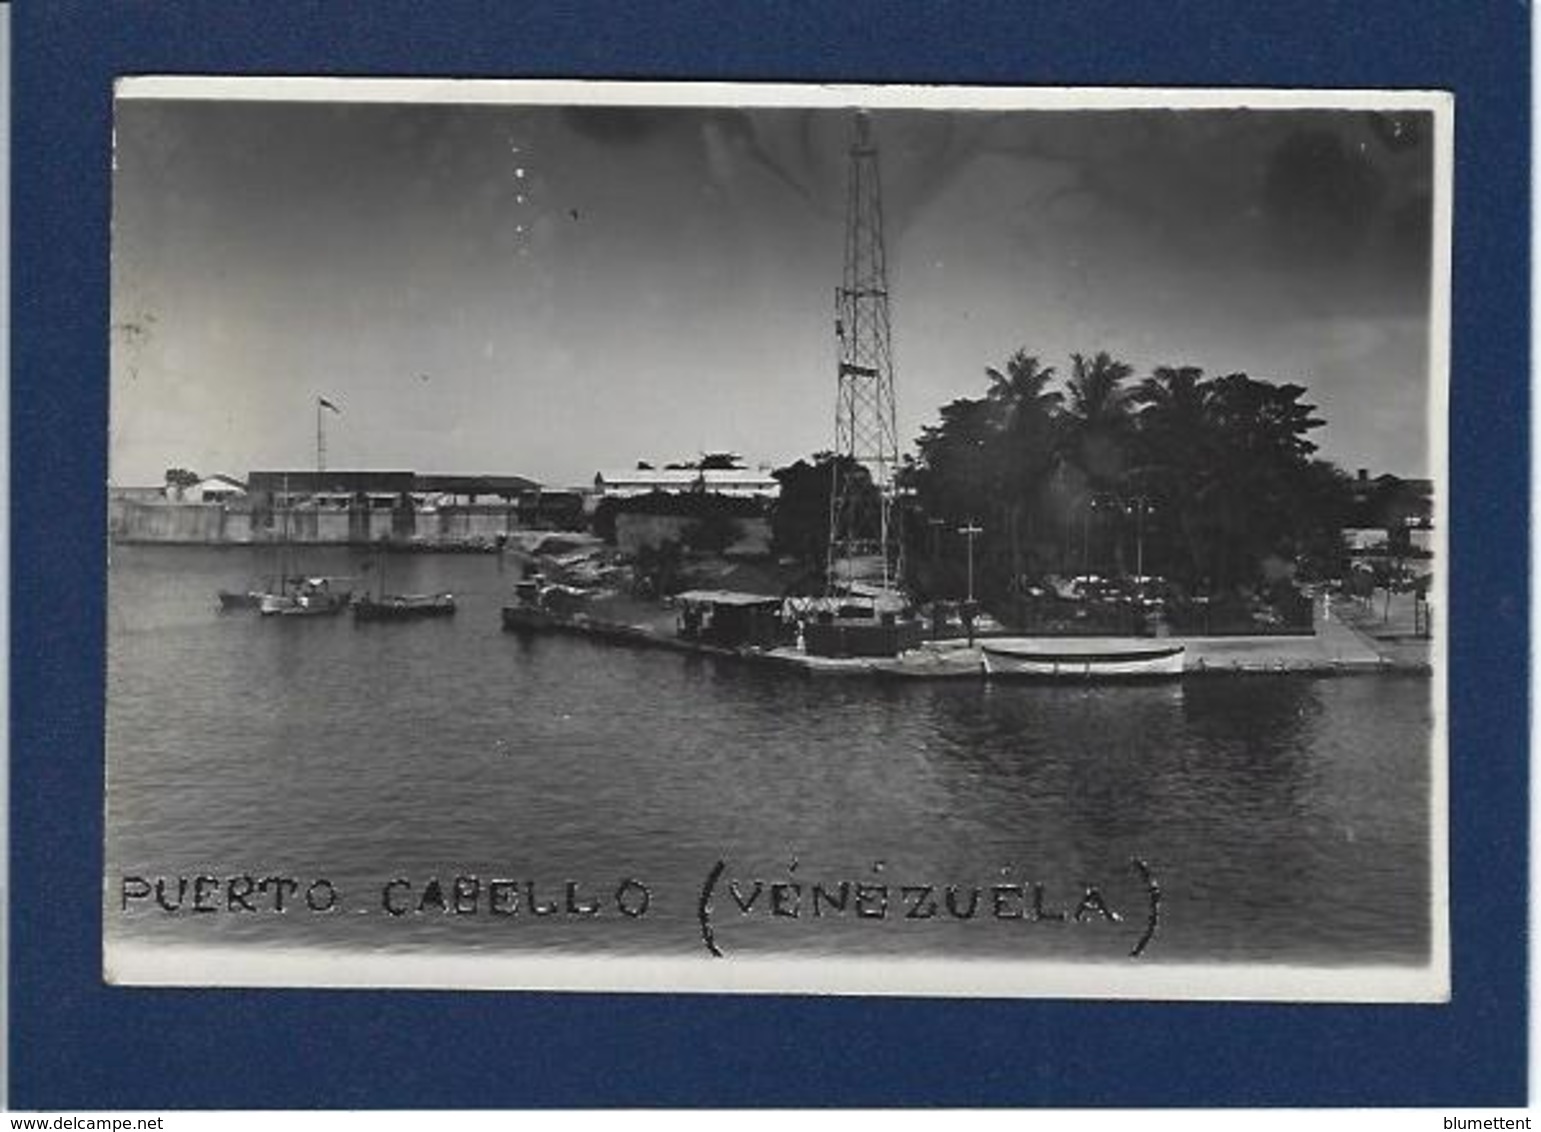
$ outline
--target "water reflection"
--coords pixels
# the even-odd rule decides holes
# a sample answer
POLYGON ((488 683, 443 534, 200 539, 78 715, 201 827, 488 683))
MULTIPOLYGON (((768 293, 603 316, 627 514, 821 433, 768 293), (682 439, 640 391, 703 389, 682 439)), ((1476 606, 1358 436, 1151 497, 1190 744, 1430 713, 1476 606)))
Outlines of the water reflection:
MULTIPOLYGON (((1427 951, 1427 745, 1431 721, 1427 682, 1380 678, 1214 677, 1175 684, 1071 687, 827 680, 709 660, 502 633, 497 615, 505 583, 490 558, 397 555, 390 569, 406 588, 454 591, 461 609, 451 620, 354 628, 344 618, 272 622, 213 612, 213 593, 261 573, 257 555, 115 549, 109 621, 109 875, 260 869, 323 873, 366 908, 393 877, 511 876, 551 883, 643 877, 657 895, 647 918, 602 927, 558 918, 516 923, 473 917, 107 918, 110 931, 142 937, 352 945, 689 953, 699 946, 694 903, 705 871, 718 859, 750 876, 796 867, 806 877, 903 876, 934 883, 990 883, 996 878, 1105 883, 1115 903, 1138 903, 1134 856, 1156 868, 1166 895, 1163 931, 1147 960, 1242 959, 1305 962, 1419 961, 1427 951)), ((737 949, 1077 956, 1126 952, 1127 939, 938 922, 886 931, 834 922, 727 928, 737 949)), ((346 554, 316 568, 348 573, 346 554)))

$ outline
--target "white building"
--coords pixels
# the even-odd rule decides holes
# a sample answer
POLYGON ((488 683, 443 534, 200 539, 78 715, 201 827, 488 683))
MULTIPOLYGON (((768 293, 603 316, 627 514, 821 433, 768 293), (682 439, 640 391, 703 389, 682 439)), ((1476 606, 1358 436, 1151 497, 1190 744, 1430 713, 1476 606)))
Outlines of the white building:
POLYGON ((181 501, 192 503, 226 503, 238 498, 243 498, 248 494, 245 484, 231 477, 217 474, 202 479, 184 488, 179 497, 181 501))
POLYGON ((622 471, 602 471, 596 474, 594 481, 595 495, 604 498, 627 498, 656 492, 675 493, 703 492, 742 498, 776 499, 779 495, 780 485, 768 469, 705 469, 688 468, 684 469, 637 469, 622 471))

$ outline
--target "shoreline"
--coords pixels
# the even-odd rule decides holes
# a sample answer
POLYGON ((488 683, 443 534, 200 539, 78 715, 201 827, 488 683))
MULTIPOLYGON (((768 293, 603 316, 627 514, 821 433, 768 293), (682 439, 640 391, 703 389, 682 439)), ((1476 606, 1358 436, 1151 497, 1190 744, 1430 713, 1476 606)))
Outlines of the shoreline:
MULTIPOLYGON (((295 539, 283 544, 288 549, 333 549, 406 554, 499 554, 504 549, 493 543, 480 540, 461 542, 398 542, 379 540, 347 540, 295 539)), ((276 540, 221 541, 132 537, 112 537, 109 546, 160 547, 179 549, 250 550, 271 550, 281 544, 276 540)))
MULTIPOLYGON (((793 669, 811 676, 869 677, 908 680, 985 679, 979 646, 960 640, 929 641, 894 658, 829 657, 811 656, 789 645, 772 649, 724 647, 685 640, 660 627, 576 614, 552 619, 539 625, 510 626, 505 622, 503 631, 531 635, 561 635, 583 637, 598 642, 793 669)), ((1426 655, 1421 659, 1378 647, 1374 639, 1336 619, 1325 622, 1317 634, 1307 637, 1168 637, 1161 640, 1185 646, 1184 678, 1192 676, 1392 674, 1425 677, 1432 676, 1432 665, 1426 655)), ((1063 638, 1016 638, 1049 642, 1063 638)))

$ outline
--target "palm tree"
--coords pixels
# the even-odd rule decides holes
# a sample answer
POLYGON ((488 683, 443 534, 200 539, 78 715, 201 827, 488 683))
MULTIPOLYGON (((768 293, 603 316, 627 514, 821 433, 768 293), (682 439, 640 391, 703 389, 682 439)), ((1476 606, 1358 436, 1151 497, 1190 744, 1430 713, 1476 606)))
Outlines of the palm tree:
POLYGON ((1062 411, 1063 393, 1047 388, 1055 375, 1053 367, 1042 366, 1037 358, 1020 349, 1008 359, 1004 373, 992 367, 985 371, 992 384, 987 395, 998 411, 996 443, 1002 490, 1001 509, 1006 520, 1013 580, 1023 574, 1023 526, 1027 526, 1026 542, 1033 545, 1033 521, 1039 495, 1055 464, 1057 419, 1062 411))
POLYGON ((1132 418, 1130 392, 1124 383, 1133 373, 1132 367, 1103 351, 1090 358, 1078 353, 1072 355, 1072 374, 1067 385, 1070 396, 1067 414, 1069 455, 1091 479, 1105 485, 1115 483, 1127 459, 1126 443, 1132 418))
POLYGON ((985 371, 991 382, 988 396, 1007 410, 1006 424, 1008 428, 1012 419, 1032 413, 1050 415, 1062 406, 1063 394, 1046 388, 1055 375, 1055 368, 1043 366, 1037 357, 1018 349, 1007 361, 1005 373, 990 366, 985 371))
MULTIPOLYGON (((1082 472, 1087 491, 1082 501, 1088 543, 1090 538, 1091 510, 1099 502, 1118 493, 1129 461, 1133 416, 1129 389, 1125 383, 1134 371, 1131 366, 1102 351, 1091 357, 1078 353, 1072 355, 1072 373, 1068 383, 1069 403, 1064 422, 1064 454, 1082 472)), ((1121 562, 1121 540, 1117 541, 1114 552, 1121 562)))
POLYGON ((1205 558, 1204 516, 1215 488, 1211 411, 1214 383, 1204 378, 1202 369, 1191 366, 1157 366, 1133 393, 1139 442, 1137 468, 1142 485, 1155 497, 1156 512, 1161 518, 1151 533, 1158 542, 1164 537, 1180 544, 1186 563, 1177 572, 1190 582, 1195 579, 1205 558), (1175 519, 1178 530, 1170 533, 1170 522, 1175 519))
POLYGON ((1203 420, 1212 383, 1204 379, 1202 368, 1190 366, 1156 366, 1151 376, 1142 381, 1132 396, 1142 414, 1148 410, 1156 410, 1165 421, 1188 426, 1196 432, 1198 424, 1203 420))

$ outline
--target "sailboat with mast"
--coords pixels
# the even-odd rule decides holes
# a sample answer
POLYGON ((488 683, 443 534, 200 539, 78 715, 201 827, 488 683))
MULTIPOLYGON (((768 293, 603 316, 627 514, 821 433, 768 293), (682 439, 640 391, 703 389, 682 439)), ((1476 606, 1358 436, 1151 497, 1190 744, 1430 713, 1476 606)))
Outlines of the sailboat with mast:
MULTIPOLYGON (((218 595, 222 611, 255 608, 264 616, 322 616, 339 614, 349 607, 352 595, 346 578, 306 574, 294 570, 290 561, 291 540, 290 515, 293 503, 287 472, 282 480, 282 494, 273 506, 282 516, 280 536, 275 540, 275 559, 273 572, 263 586, 246 591, 220 591, 218 595)), ((325 409, 337 415, 341 410, 326 398, 318 396, 316 400, 317 426, 317 486, 325 472, 325 409)))
POLYGON ((277 544, 276 586, 260 595, 257 611, 264 616, 327 616, 339 614, 350 605, 351 592, 339 578, 291 572, 289 560, 290 542, 289 519, 292 503, 286 475, 284 482, 281 536, 277 544))
POLYGON ((285 562, 288 539, 288 477, 284 477, 283 533, 274 544, 274 556, 271 569, 266 577, 251 588, 240 591, 222 589, 217 593, 221 612, 230 612, 250 609, 266 612, 264 605, 271 605, 274 597, 283 593, 289 588, 290 580, 286 576, 285 562))
POLYGON ((352 610, 355 621, 409 620, 453 615, 457 609, 454 595, 449 592, 392 594, 387 591, 385 576, 386 554, 381 554, 378 573, 381 595, 377 598, 368 592, 352 601, 352 610))
POLYGON ((299 584, 302 579, 288 574, 287 553, 289 541, 288 518, 289 487, 286 475, 283 484, 282 503, 274 505, 282 514, 282 532, 273 544, 274 550, 271 568, 265 578, 246 591, 220 590, 218 596, 221 612, 252 609, 270 613, 277 612, 282 597, 299 584))

